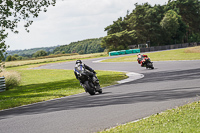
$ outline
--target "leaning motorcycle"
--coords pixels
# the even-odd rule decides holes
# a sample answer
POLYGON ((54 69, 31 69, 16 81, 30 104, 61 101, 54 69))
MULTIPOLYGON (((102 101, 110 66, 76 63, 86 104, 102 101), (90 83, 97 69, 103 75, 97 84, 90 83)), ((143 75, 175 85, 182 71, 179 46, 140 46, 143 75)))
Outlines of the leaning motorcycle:
POLYGON ((93 80, 86 72, 82 72, 82 74, 81 72, 79 78, 83 84, 82 85, 85 90, 85 92, 87 92, 91 95, 95 95, 96 92, 101 93, 102 93, 102 89, 100 87, 98 78, 95 76, 94 75, 93 80))
POLYGON ((148 68, 153 69, 154 69, 153 64, 153 62, 151 62, 150 58, 145 59, 145 62, 144 63, 146 67, 146 69, 150 69, 148 68))

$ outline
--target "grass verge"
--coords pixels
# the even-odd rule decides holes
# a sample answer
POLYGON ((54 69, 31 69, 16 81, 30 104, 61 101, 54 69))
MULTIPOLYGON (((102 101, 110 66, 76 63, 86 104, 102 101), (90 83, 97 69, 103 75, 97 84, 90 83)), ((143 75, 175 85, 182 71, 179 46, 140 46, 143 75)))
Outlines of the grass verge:
POLYGON ((106 130, 98 133, 199 133, 200 131, 200 101, 198 102, 196 102, 179 107, 175 109, 168 110, 162 113, 159 113, 151 116, 145 119, 140 120, 136 122, 131 122, 124 125, 120 125, 114 128, 106 130))
MULTIPOLYGON (((152 61, 162 61, 179 60, 200 60, 200 46, 195 47, 182 49, 171 50, 158 52, 150 53, 146 54, 151 58, 152 61)), ((127 56, 116 58, 104 60, 101 62, 120 62, 118 61, 123 62, 136 62, 137 60, 137 56, 135 55, 130 55, 132 56, 127 56)))
MULTIPOLYGON (((84 90, 80 85, 78 80, 76 80, 74 75, 73 70, 56 70, 44 69, 40 70, 24 69, 29 67, 25 66, 27 67, 23 66, 21 67, 16 67, 13 69, 9 68, 9 70, 14 70, 21 74, 21 83, 18 87, 14 87, 14 88, 0 93, 0 110, 6 109, 23 105, 25 105, 38 102, 62 97, 80 93, 84 92, 84 90)), ((126 74, 125 73, 109 71, 97 71, 97 75, 100 81, 101 87, 109 86, 110 85, 117 84, 116 80, 117 81, 127 78, 126 74)))
POLYGON ((91 58, 89 59, 94 58, 103 57, 108 56, 107 53, 104 52, 102 53, 87 54, 81 55, 63 56, 61 57, 47 58, 43 59, 29 60, 19 61, 15 61, 5 62, 5 67, 7 68, 19 66, 29 65, 34 64, 49 63, 62 62, 71 61, 79 59, 86 59, 91 58))

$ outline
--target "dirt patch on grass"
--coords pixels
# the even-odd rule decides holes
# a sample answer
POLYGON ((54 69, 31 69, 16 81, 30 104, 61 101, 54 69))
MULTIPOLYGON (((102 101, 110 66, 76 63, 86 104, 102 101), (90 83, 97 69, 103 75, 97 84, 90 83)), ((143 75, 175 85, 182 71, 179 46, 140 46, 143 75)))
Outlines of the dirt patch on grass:
POLYGON ((200 53, 200 46, 195 46, 197 47, 188 48, 183 51, 186 53, 200 53))

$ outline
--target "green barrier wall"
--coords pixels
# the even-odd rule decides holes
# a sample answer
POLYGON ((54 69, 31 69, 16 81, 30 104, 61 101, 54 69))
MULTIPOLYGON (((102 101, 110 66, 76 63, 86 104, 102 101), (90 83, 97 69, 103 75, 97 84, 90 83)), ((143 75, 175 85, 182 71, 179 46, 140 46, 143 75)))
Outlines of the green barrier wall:
POLYGON ((119 54, 122 55, 126 54, 126 50, 121 50, 120 49, 119 54))
POLYGON ((132 54, 134 52, 130 49, 128 50, 126 50, 126 54, 132 54))
POLYGON ((132 53, 140 53, 140 49, 131 49, 132 51, 132 53))
POLYGON ((109 56, 112 56, 119 55, 119 52, 117 51, 111 51, 110 53, 109 51, 109 56))
POLYGON ((140 49, 131 49, 127 50, 113 51, 109 52, 109 56, 121 55, 128 54, 136 53, 140 53, 140 49))

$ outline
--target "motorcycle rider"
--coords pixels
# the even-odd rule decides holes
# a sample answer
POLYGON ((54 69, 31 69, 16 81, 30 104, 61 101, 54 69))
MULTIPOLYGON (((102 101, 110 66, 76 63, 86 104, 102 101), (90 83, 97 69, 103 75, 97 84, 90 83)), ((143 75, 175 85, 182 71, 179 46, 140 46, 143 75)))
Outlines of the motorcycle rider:
MULTIPOLYGON (((80 82, 80 85, 83 86, 82 84, 83 84, 81 80, 79 78, 81 71, 83 71, 88 75, 89 75, 94 82, 94 83, 98 83, 99 80, 98 79, 96 75, 96 73, 93 69, 88 66, 84 64, 83 64, 81 60, 77 60, 75 66, 74 73, 76 77, 76 80, 77 78, 80 82)), ((101 88, 96 88, 99 89, 101 88)))
POLYGON ((143 54, 142 56, 139 52, 139 54, 137 54, 138 60, 137 58, 138 64, 141 64, 141 67, 144 67, 145 63, 145 61, 148 57, 148 56, 143 54))

